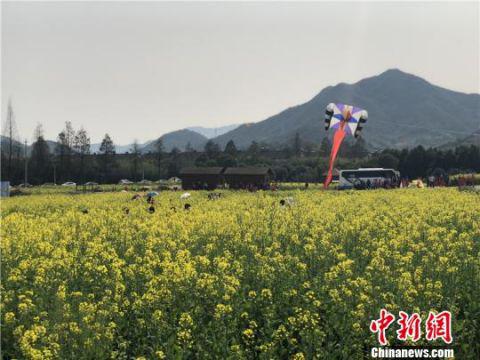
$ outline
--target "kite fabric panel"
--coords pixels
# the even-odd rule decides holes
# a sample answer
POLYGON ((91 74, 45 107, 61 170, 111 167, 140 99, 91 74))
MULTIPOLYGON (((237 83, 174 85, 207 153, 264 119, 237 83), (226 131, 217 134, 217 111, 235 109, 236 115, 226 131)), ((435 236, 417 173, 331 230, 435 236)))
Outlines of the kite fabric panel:
POLYGON ((336 130, 343 126, 343 128, 347 134, 354 136, 359 123, 361 118, 368 118, 368 113, 363 109, 359 108, 355 106, 338 103, 336 104, 333 103, 328 106, 333 113, 330 123, 330 128, 336 130))

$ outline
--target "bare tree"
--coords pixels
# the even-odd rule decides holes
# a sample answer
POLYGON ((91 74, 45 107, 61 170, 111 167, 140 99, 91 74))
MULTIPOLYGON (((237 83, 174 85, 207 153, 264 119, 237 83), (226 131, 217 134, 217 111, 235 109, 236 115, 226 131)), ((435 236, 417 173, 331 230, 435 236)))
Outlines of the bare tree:
POLYGON ((37 125, 34 130, 33 137, 33 142, 36 142, 40 137, 44 138, 44 131, 43 126, 41 123, 37 123, 37 125))
POLYGON ((19 153, 21 145, 19 147, 18 145, 19 139, 12 105, 11 100, 9 100, 7 110, 7 114, 5 124, 3 128, 3 134, 8 142, 7 145, 7 151, 8 161, 7 170, 8 174, 7 175, 10 180, 12 180, 13 172, 13 165, 14 151, 19 153))
POLYGON ((77 133, 74 138, 74 149, 80 161, 80 178, 82 183, 84 182, 85 166, 85 161, 86 157, 90 154, 90 139, 86 130, 82 127, 77 133))
POLYGON ((65 130, 64 130, 66 142, 68 147, 71 149, 74 147, 75 137, 76 136, 75 131, 70 121, 67 121, 65 124, 65 130))
POLYGON ((73 150, 75 136, 75 132, 70 121, 65 122, 65 128, 59 134, 57 140, 57 144, 55 152, 58 158, 58 163, 61 173, 61 177, 65 180, 69 180, 70 173, 72 160, 73 150))

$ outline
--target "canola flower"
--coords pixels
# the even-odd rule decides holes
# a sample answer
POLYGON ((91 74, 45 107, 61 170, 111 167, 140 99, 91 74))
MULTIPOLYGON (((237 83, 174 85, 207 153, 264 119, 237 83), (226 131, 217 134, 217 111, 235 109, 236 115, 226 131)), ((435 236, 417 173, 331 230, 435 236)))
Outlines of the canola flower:
MULTIPOLYGON (((371 320, 377 317, 379 310, 417 312, 424 316, 431 310, 452 311, 454 344, 459 359, 480 359, 480 198, 478 194, 459 192, 454 189, 405 189, 356 192, 295 191, 272 193, 224 192, 224 196, 216 201, 208 201, 206 192, 194 192, 189 200, 191 211, 184 211, 177 193, 162 193, 156 198, 155 213, 148 213, 145 201, 130 201, 131 194, 47 195, 13 198, 2 201, 2 221, 1 324, 3 357, 31 359, 168 359, 175 358, 268 359, 359 359, 365 356, 371 346, 377 346, 376 337, 368 329, 371 320), (279 206, 279 199, 292 195, 296 204, 288 207, 279 206)), ((400 345, 392 331, 386 334, 390 343, 400 345)), ((422 338, 417 345, 432 345, 422 338)))

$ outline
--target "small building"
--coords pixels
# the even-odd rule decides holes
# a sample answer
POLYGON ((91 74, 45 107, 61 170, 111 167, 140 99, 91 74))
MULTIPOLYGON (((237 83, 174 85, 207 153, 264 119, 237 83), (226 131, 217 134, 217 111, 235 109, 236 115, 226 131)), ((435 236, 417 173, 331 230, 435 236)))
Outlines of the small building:
POLYGON ((180 173, 180 177, 182 181, 182 188, 185 189, 195 190, 204 189, 214 189, 224 182, 223 173, 224 167, 192 167, 182 169, 180 173))
POLYGON ((226 182, 231 189, 243 189, 250 188, 265 189, 269 187, 269 185, 273 178, 273 172, 270 168, 266 167, 229 167, 224 170, 223 174, 226 182))

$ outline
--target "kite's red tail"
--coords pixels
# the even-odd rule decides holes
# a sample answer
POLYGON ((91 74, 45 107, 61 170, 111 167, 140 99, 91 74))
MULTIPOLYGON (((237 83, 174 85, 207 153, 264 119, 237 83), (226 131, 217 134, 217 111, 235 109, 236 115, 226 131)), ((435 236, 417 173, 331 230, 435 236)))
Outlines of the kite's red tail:
POLYGON ((324 186, 325 189, 329 187, 327 186, 331 183, 333 175, 333 168, 335 160, 341 144, 346 134, 344 130, 340 128, 336 131, 334 135, 332 148, 330 156, 329 168, 327 178, 325 179, 324 186))

